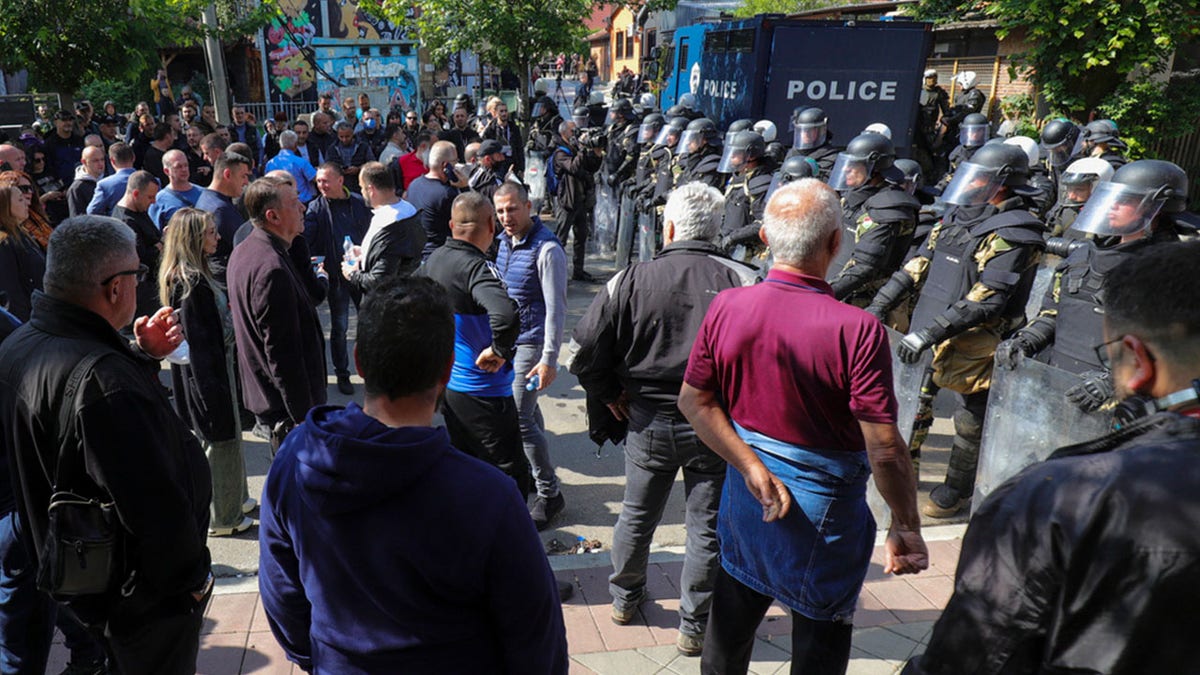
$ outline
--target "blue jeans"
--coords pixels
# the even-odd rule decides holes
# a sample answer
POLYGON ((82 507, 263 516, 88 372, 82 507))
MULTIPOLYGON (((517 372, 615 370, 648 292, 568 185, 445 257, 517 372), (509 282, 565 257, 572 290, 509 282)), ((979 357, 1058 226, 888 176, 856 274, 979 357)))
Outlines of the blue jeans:
POLYGON ((37 563, 28 554, 20 538, 20 520, 16 510, 0 516, 0 672, 39 675, 45 672, 54 628, 56 623, 62 632, 73 663, 90 663, 104 658, 104 650, 98 640, 67 610, 59 611, 56 603, 47 595, 36 588, 37 563))
MULTIPOLYGON (((350 375, 348 350, 347 345, 347 335, 349 320, 349 308, 352 297, 349 283, 343 281, 335 285, 331 285, 328 291, 327 298, 330 310, 331 323, 330 330, 330 349, 335 375, 340 376, 346 376, 350 375)), ((355 298, 355 307, 359 303, 355 298)))
POLYGON ((725 474, 725 461, 700 442, 694 430, 682 415, 657 412, 652 408, 633 404, 625 450, 626 488, 621 512, 614 530, 611 555, 614 571, 609 580, 614 604, 622 609, 634 607, 644 598, 649 549, 678 472, 683 469, 686 500, 686 540, 685 557, 680 580, 680 633, 696 636, 704 635, 719 563, 716 522, 725 474))
POLYGON ((539 345, 518 345, 513 361, 514 375, 512 390, 517 409, 523 449, 532 471, 537 495, 544 498, 550 498, 559 494, 560 489, 554 466, 549 457, 548 444, 545 436, 543 416, 537 404, 539 391, 526 391, 525 387, 526 383, 525 376, 541 359, 543 348, 539 345))

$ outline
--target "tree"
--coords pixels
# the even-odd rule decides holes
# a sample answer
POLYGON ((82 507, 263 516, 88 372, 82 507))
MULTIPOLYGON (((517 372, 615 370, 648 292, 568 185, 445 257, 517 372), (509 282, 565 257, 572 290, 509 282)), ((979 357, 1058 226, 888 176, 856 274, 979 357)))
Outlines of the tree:
MULTIPOLYGON (((206 29, 197 21, 202 9, 210 3, 204 0, 0 0, 0 68, 9 71, 28 70, 32 81, 42 88, 71 96, 83 82, 101 79, 132 79, 157 64, 156 50, 169 46, 190 46, 203 39, 206 29)), ((216 33, 227 39, 253 33, 276 12, 275 0, 265 0, 256 7, 246 0, 217 0, 218 14, 224 18, 216 33)))
POLYGON ((844 3, 839 0, 744 0, 734 11, 734 17, 751 17, 765 13, 786 14, 832 6, 844 3))
POLYGON ((1092 0, 991 0, 983 4, 973 0, 927 0, 916 7, 918 17, 940 21, 956 21, 984 16, 996 20, 1000 39, 1023 30, 1026 50, 1012 56, 1016 71, 1024 74, 1052 106, 1077 119, 1083 119, 1119 90, 1128 88, 1131 78, 1142 80, 1163 71, 1176 47, 1200 34, 1200 19, 1195 0, 1126 0, 1119 2, 1096 2, 1092 0))

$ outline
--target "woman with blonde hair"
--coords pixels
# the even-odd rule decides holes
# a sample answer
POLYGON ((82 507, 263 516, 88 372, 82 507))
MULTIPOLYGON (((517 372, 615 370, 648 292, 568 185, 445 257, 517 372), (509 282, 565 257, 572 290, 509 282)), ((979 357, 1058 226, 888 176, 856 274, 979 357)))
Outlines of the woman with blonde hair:
POLYGON ((18 187, 0 187, 0 289, 7 297, 6 303, 8 311, 23 322, 29 320, 33 291, 42 289, 42 280, 45 270, 45 258, 41 248, 22 228, 21 224, 28 219, 29 206, 18 187))
POLYGON ((213 497, 210 513, 210 536, 228 536, 248 530, 254 521, 244 515, 256 506, 248 495, 236 390, 237 365, 234 350, 234 338, 227 296, 210 271, 209 257, 216 252, 220 237, 211 214, 194 208, 182 208, 172 216, 165 230, 163 255, 159 271, 159 292, 161 304, 175 308, 188 346, 187 363, 171 363, 175 407, 204 445, 213 479, 213 497))

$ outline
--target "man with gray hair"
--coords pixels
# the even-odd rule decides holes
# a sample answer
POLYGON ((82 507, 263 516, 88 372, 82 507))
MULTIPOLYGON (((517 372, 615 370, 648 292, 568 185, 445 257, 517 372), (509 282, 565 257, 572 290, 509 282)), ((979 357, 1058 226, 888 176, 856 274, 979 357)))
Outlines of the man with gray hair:
MULTIPOLYGON (((183 337, 177 319, 168 307, 133 322, 139 283, 152 283, 137 256, 134 233, 112 217, 79 216, 60 223, 50 238, 43 292, 34 294, 31 319, 0 345, 0 444, 8 452, 25 546, 36 557, 37 577, 104 640, 121 673, 195 673, 202 616, 213 584, 206 541, 212 478, 202 448, 169 403, 158 380, 159 359, 176 349, 183 337), (96 505, 92 515, 114 539, 111 550, 124 553, 106 564, 97 548, 86 556, 95 569, 65 568, 76 556, 61 549, 71 534, 70 522, 49 506, 65 494, 96 505), (87 572, 88 585, 72 588, 59 586, 62 571, 87 572), (117 333, 132 323, 135 345, 117 333)), ((52 616, 46 624, 30 628, 48 630, 52 616)))
POLYGON ((802 179, 777 190, 765 209, 763 232, 775 261, 764 284, 725 292, 713 300, 692 348, 677 404, 703 442, 729 463, 717 524, 722 568, 717 577, 701 670, 706 673, 746 672, 757 628, 770 604, 777 599, 792 610, 792 670, 805 673, 844 673, 848 663, 853 614, 874 546, 875 524, 865 500, 867 478, 871 475, 894 516, 886 541, 884 573, 915 574, 929 565, 916 506, 916 481, 906 445, 897 428, 888 339, 882 323, 864 311, 837 301, 824 277, 839 247, 841 209, 837 193, 816 179, 802 179))
POLYGON ((316 196, 313 188, 316 177, 316 170, 311 163, 297 152, 298 136, 293 130, 286 130, 279 134, 280 151, 265 165, 266 172, 281 170, 287 172, 293 177, 299 198, 302 203, 307 204, 316 196))
POLYGON ((727 258, 713 242, 720 230, 725 200, 718 190, 700 183, 689 183, 673 190, 664 209, 664 248, 651 261, 634 264, 616 274, 596 297, 575 329, 574 338, 579 347, 571 366, 589 398, 589 422, 595 439, 599 423, 629 425, 626 443, 626 487, 622 510, 614 530, 610 590, 613 597, 612 620, 620 625, 632 622, 645 595, 649 547, 680 468, 684 473, 686 496, 686 551, 681 581, 679 652, 692 656, 701 653, 718 563, 715 525, 726 463, 701 442, 676 405, 692 341, 710 304, 721 290, 754 284, 758 280, 755 268, 727 258))

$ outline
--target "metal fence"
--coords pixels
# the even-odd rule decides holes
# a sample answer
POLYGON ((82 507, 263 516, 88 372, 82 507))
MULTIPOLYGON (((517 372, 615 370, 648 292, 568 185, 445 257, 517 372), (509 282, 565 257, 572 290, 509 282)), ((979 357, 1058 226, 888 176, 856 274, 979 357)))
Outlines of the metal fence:
POLYGON ((1170 139, 1162 140, 1151 145, 1146 156, 1162 159, 1173 162, 1186 171, 1190 179, 1189 194, 1190 204, 1193 210, 1200 209, 1200 129, 1190 134, 1170 139))
POLYGON ((282 111, 288 114, 289 123, 293 122, 301 116, 306 116, 317 110, 317 104, 313 102, 292 102, 282 103, 278 102, 270 103, 261 102, 247 103, 235 103, 231 105, 244 108, 248 114, 252 114, 260 127, 267 119, 273 119, 273 114, 282 111))

